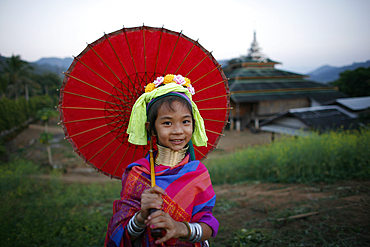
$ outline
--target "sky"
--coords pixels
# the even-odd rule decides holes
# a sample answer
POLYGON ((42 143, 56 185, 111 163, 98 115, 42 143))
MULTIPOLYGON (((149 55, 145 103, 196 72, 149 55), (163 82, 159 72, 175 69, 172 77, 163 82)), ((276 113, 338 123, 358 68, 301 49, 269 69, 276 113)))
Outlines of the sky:
POLYGON ((64 0, 60 1, 46 0, 0 0, 0 52, 2 56, 20 55, 23 60, 34 62, 44 57, 57 57, 62 58, 76 56, 85 48, 87 43, 91 43, 100 38, 105 33, 113 32, 123 27, 134 27, 143 25, 155 27, 163 27, 178 32, 182 31, 184 35, 195 40, 199 39, 199 43, 213 54, 217 60, 226 60, 247 54, 253 39, 253 32, 256 31, 257 40, 263 52, 268 58, 283 63, 275 68, 301 73, 307 73, 323 65, 338 66, 350 65, 355 62, 364 62, 370 59, 370 0, 222 0, 188 0, 184 1, 166 0, 64 0))

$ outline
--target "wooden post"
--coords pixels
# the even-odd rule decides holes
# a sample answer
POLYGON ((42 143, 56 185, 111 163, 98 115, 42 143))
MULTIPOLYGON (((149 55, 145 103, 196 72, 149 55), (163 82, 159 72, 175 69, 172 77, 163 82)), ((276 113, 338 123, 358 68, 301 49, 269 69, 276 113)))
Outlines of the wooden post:
POLYGON ((238 101, 236 104, 236 116, 237 114, 236 123, 236 129, 239 133, 240 132, 240 128, 241 130, 240 125, 241 125, 240 120, 240 109, 238 101))

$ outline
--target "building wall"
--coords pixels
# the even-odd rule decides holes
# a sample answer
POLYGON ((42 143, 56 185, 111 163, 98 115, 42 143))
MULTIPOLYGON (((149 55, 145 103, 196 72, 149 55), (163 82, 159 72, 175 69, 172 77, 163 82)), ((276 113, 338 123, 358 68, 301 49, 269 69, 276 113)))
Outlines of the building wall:
POLYGON ((231 112, 230 113, 230 117, 232 117, 238 119, 238 114, 240 119, 241 118, 248 114, 250 115, 251 109, 251 105, 253 105, 249 103, 245 104, 239 104, 239 106, 232 101, 231 100, 230 104, 232 108, 231 112), (239 111, 239 115, 238 113, 239 111))
POLYGON ((273 101, 260 101, 257 108, 257 115, 260 116, 267 116, 276 114, 289 109, 305 107, 310 107, 311 103, 309 99, 307 98, 298 98, 296 99, 277 100, 273 101))

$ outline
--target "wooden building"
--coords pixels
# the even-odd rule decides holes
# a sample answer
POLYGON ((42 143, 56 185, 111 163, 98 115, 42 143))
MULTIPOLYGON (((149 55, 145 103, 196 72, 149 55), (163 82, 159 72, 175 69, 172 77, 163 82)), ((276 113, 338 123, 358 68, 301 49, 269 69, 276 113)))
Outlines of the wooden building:
POLYGON ((230 115, 231 129, 242 130, 248 126, 254 129, 259 129, 259 122, 281 112, 295 108, 318 106, 334 99, 347 97, 346 95, 340 92, 334 87, 308 80, 308 76, 276 69, 274 65, 282 63, 271 60, 261 53, 261 50, 256 40, 256 34, 254 31, 254 39, 248 54, 249 55, 230 60, 224 70, 225 74, 229 79, 229 84, 231 95, 231 105, 233 108, 230 115))

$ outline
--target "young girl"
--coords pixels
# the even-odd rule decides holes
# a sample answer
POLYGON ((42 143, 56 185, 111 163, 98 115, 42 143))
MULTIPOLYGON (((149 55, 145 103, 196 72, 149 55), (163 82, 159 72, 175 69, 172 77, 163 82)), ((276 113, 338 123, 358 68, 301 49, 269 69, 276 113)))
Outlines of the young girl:
POLYGON ((113 216, 109 222, 105 246, 154 246, 158 244, 165 246, 207 246, 206 240, 217 235, 218 223, 212 213, 216 198, 208 172, 204 165, 194 158, 193 144, 199 146, 205 146, 207 142, 203 120, 192 98, 194 92, 189 79, 181 76, 168 75, 164 77, 158 77, 154 82, 147 85, 146 92, 138 99, 133 107, 127 132, 129 136, 129 142, 138 145, 147 145, 147 135, 156 137, 158 150, 154 157, 155 165, 156 187, 150 188, 150 155, 129 165, 122 177, 122 183, 121 200, 115 200, 113 207, 113 216), (163 236, 158 239, 154 239, 149 232, 153 229, 162 229, 163 236), (150 215, 149 209, 159 209, 150 215))

